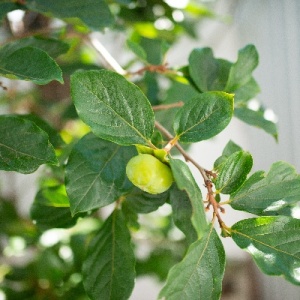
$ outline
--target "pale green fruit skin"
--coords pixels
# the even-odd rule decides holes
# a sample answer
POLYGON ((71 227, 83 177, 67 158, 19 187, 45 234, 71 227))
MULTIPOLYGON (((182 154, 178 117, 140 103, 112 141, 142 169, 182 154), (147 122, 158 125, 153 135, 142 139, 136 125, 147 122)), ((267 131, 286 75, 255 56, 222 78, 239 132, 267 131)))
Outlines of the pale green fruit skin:
POLYGON ((163 163, 155 157, 149 154, 140 154, 132 158, 128 163, 126 167, 126 172, 127 176, 132 183, 144 191, 153 194, 157 194, 162 193, 169 189, 172 184, 173 180, 173 176, 170 167, 163 163))

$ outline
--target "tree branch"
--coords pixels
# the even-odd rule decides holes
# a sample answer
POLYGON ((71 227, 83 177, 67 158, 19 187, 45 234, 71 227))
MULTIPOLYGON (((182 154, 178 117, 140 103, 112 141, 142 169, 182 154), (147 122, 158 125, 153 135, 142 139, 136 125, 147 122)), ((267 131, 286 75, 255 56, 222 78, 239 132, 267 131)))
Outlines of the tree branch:
POLYGON ((176 108, 181 107, 185 104, 184 103, 183 101, 180 101, 175 103, 169 104, 165 104, 152 106, 152 108, 154 111, 167 110, 172 108, 176 108))

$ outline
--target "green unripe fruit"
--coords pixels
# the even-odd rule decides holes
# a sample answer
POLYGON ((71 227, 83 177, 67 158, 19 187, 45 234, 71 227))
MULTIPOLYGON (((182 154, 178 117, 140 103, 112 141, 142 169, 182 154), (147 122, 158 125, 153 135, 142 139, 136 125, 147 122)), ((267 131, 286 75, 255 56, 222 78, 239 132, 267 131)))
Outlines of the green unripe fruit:
POLYGON ((155 157, 149 154, 140 154, 132 158, 128 163, 126 167, 126 173, 129 179, 134 185, 147 192, 151 194, 157 194, 162 193, 169 189, 172 184, 173 180, 173 176, 170 167, 163 163, 155 157))

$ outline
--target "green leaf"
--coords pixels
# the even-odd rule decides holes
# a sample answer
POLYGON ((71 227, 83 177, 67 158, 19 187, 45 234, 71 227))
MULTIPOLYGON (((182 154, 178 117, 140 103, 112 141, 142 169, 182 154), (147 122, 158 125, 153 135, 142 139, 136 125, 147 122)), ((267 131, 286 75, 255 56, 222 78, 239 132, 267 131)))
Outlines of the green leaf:
POLYGON ((261 171, 256 172, 248 179, 245 182, 231 197, 231 205, 234 209, 246 211, 255 214, 262 215, 279 200, 290 197, 300 197, 300 175, 297 174, 295 168, 287 163, 279 161, 273 164, 267 174, 261 171))
POLYGON ((64 143, 61 137, 58 132, 45 121, 36 115, 32 114, 29 114, 25 115, 21 115, 18 117, 25 119, 26 119, 34 123, 44 131, 48 134, 50 143, 56 148, 58 148, 64 145, 64 143))
POLYGON ((266 119, 265 116, 265 111, 262 107, 258 110, 257 111, 249 109, 250 108, 244 107, 236 107, 234 111, 234 115, 238 118, 244 122, 248 124, 262 129, 266 132, 270 134, 277 140, 278 136, 278 131, 276 123, 266 119))
POLYGON ((214 58, 213 53, 211 48, 197 48, 199 49, 194 49, 191 53, 189 57, 189 71, 190 75, 194 82, 201 92, 205 92, 210 90, 210 87, 213 82, 213 80, 216 76, 218 69, 218 61, 214 58))
POLYGON ((174 184, 170 190, 170 203, 172 207, 172 215, 175 225, 184 233, 189 244, 193 243, 197 238, 197 234, 193 225, 191 219, 193 213, 193 209, 190 198, 186 192, 178 189, 174 184))
POLYGON ((105 206, 113 202, 129 190, 132 186, 126 176, 126 165, 132 156, 137 154, 134 147, 122 147, 118 145, 101 139, 89 133, 80 140, 73 148, 66 166, 66 187, 68 195, 70 199, 70 204, 72 216, 79 212, 84 212, 105 206))
POLYGON ((103 299, 104 300, 124 300, 128 299, 133 289, 135 277, 135 262, 133 250, 131 249, 130 234, 126 226, 125 220, 121 211, 115 210, 105 222, 88 247, 87 255, 83 265, 83 282, 88 296, 93 300, 103 299))
POLYGON ((147 59, 147 55, 144 49, 137 43, 131 40, 127 40, 126 43, 128 48, 139 58, 144 61, 148 60, 147 59))
POLYGON ((220 170, 222 167, 223 163, 227 160, 229 156, 238 151, 242 151, 242 148, 238 145, 232 141, 230 140, 226 145, 224 149, 223 150, 222 155, 218 158, 217 159, 214 163, 214 168, 218 170, 220 170))
POLYGON ((220 173, 219 173, 215 182, 215 186, 218 192, 225 194, 230 194, 237 190, 242 184, 246 179, 248 174, 251 170, 253 164, 253 160, 251 155, 247 152, 243 151, 239 151, 234 153, 226 160, 222 166, 220 173))
POLYGON ((204 299, 216 300, 221 298, 222 282, 225 266, 225 254, 223 246, 213 226, 209 226, 205 232, 202 238, 191 244, 186 255, 183 260, 172 268, 169 273, 166 284, 161 291, 159 295, 159 299, 177 300, 204 299))
POLYGON ((261 270, 268 275, 282 275, 289 281, 300 286, 300 278, 299 274, 300 266, 300 220, 287 217, 281 216, 279 217, 262 217, 243 220, 233 225, 231 229, 232 237, 233 239, 239 247, 246 250, 250 253, 261 270))
POLYGON ((148 213, 152 212, 156 210, 162 205, 165 203, 168 197, 169 193, 165 192, 160 194, 151 194, 144 192, 138 188, 134 188, 131 192, 126 195, 126 202, 131 210, 137 213, 148 213))
POLYGON ((234 92, 235 96, 235 104, 236 104, 240 102, 246 102, 251 99, 252 99, 260 92, 260 88, 259 86, 253 77, 252 77, 249 81, 234 92))
POLYGON ((0 47, 0 75, 13 79, 29 80, 37 84, 45 84, 51 82, 52 80, 56 80, 63 84, 62 74, 61 70, 54 60, 45 52, 39 49, 32 47, 22 47, 19 45, 19 41, 4 45, 1 49, 0 47))
POLYGON ((181 142, 196 142, 208 139, 220 133, 229 123, 232 117, 233 111, 233 95, 221 92, 206 92, 188 101, 176 114, 174 122, 174 129, 181 142))
POLYGON ((48 135, 31 121, 11 115, 0 116, 0 170, 14 171, 26 174, 34 172, 39 166, 46 163, 55 164, 57 163, 57 161, 54 150, 48 139, 48 135))
POLYGON ((257 66, 259 61, 258 53, 254 45, 248 45, 239 51, 237 61, 232 65, 230 70, 228 80, 225 89, 225 91, 229 92, 233 92, 248 82, 252 77, 252 73, 257 66))
POLYGON ((193 81, 197 87, 201 92, 214 91, 223 91, 227 81, 231 63, 227 61, 219 59, 215 59, 211 48, 197 48, 192 51, 189 57, 189 73, 193 81))
POLYGON ((55 58, 60 55, 65 53, 69 50, 70 46, 66 43, 60 40, 47 38, 37 37, 30 37, 26 38, 20 39, 17 41, 10 44, 13 44, 15 50, 26 47, 33 47, 42 50, 52 57, 55 58))
POLYGON ((93 30, 98 31, 110 26, 114 23, 113 17, 105 0, 70 0, 66 1, 48 0, 26 0, 26 6, 30 9, 42 13, 51 13, 56 17, 65 19, 72 18, 78 18, 82 20, 89 28, 93 30))
POLYGON ((44 230, 52 228, 67 228, 75 225, 78 217, 72 218, 69 206, 69 202, 64 186, 57 186, 45 188, 39 191, 36 196, 30 210, 30 214, 31 218, 35 223, 38 227, 44 230))
POLYGON ((151 144, 151 138, 154 127, 154 113, 148 100, 137 86, 129 82, 122 76, 110 71, 104 70, 99 71, 90 71, 78 72, 72 75, 71 80, 71 90, 74 103, 80 118, 90 126, 95 135, 122 145, 142 144, 147 145, 151 144))
POLYGON ((198 238, 202 237, 208 225, 206 219, 202 197, 201 192, 189 168, 183 161, 176 159, 170 159, 170 164, 175 181, 179 189, 186 191, 191 202, 192 208, 191 220, 193 225, 197 232, 198 238))
POLYGON ((275 216, 282 215, 294 217, 299 219, 299 215, 297 218, 297 212, 299 212, 300 208, 300 198, 297 194, 296 196, 288 197, 282 199, 275 202, 264 211, 264 215, 271 216, 275 216))

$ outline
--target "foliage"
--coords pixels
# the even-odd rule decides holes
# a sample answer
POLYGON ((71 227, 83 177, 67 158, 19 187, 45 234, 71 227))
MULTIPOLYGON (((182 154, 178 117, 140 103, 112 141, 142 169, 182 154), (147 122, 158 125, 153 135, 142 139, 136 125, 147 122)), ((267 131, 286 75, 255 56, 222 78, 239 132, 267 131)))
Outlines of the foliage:
POLYGON ((9 299, 128 299, 132 292, 136 275, 154 273, 165 282, 158 299, 220 299, 222 290, 222 283, 225 267, 225 254, 220 236, 232 238, 239 247, 250 252, 261 271, 269 275, 280 275, 294 284, 300 285, 300 220, 292 216, 300 197, 300 175, 286 162, 275 162, 268 172, 260 171, 251 174, 253 160, 251 154, 232 141, 227 144, 211 170, 202 167, 184 150, 193 143, 212 138, 224 130, 234 117, 263 130, 277 139, 276 124, 264 118, 264 109, 262 105, 258 111, 250 110, 249 102, 259 93, 259 87, 252 74, 259 61, 255 45, 248 45, 239 51, 235 63, 215 57, 211 48, 197 48, 190 53, 188 64, 174 69, 167 64, 167 52, 184 33, 196 37, 196 20, 203 17, 220 18, 207 8, 193 2, 180 9, 170 6, 168 1, 98 0, 55 1, 33 0, 20 1, 7 0, 0 2, 0 15, 6 39, 1 41, 0 54, 0 75, 9 79, 10 87, 1 82, 2 93, 1 104, 10 113, 0 115, 0 169, 27 174, 35 172, 39 167, 39 188, 30 210, 31 221, 19 216, 13 202, 3 198, 0 204, 0 233, 4 264, 0 268, 0 288, 9 299), (126 176, 126 163, 139 154, 146 154, 172 172, 173 183, 167 191, 148 193, 135 186, 126 176), (122 68, 92 33, 108 29, 126 37, 121 50, 131 54, 132 59, 122 68), (253 213, 256 217, 239 221, 230 227, 224 224, 221 214, 226 204, 237 210, 253 213), (20 8, 24 13, 22 29, 16 30, 7 14, 20 8), (204 197, 187 164, 192 163, 202 175, 206 190, 204 197), (147 240, 151 251, 148 258, 142 260, 138 255, 141 239, 147 240), (8 258, 21 253, 29 255, 21 264, 16 264, 8 258), (181 231, 181 240, 173 239, 171 234, 175 227, 181 231), (171 209, 171 214, 159 215, 160 207, 171 209), (27 81, 28 87, 24 90, 20 84, 17 80, 27 81), (58 237, 55 242, 49 244, 50 235, 58 237), (186 162, 173 156, 179 153, 186 162), (212 218, 204 212, 211 208, 212 218), (160 85, 162 77, 167 84, 160 85), (103 63, 98 64, 98 54, 103 63), (213 227, 217 221, 220 229, 213 227))

